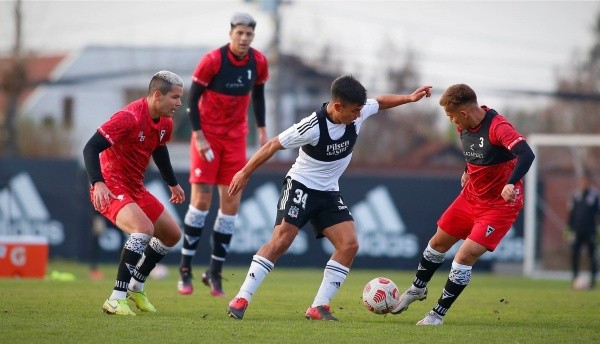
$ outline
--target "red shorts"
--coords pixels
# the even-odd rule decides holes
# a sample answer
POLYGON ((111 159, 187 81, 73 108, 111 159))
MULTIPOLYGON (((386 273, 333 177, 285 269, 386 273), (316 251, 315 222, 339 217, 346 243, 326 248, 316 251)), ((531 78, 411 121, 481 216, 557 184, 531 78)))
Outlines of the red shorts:
POLYGON ((438 227, 448 234, 461 239, 470 239, 484 246, 490 251, 494 251, 502 239, 510 229, 515 221, 522 207, 522 203, 511 203, 488 205, 484 206, 471 204, 461 193, 442 215, 437 223, 438 227))
POLYGON ((204 134, 209 143, 214 154, 214 159, 210 162, 203 159, 199 154, 196 148, 195 141, 192 136, 190 144, 190 176, 189 180, 190 184, 201 183, 215 185, 215 184, 224 185, 229 185, 234 175, 246 165, 246 136, 232 139, 216 136, 212 136, 208 133, 204 134))
MULTIPOLYGON (((116 186, 112 185, 108 187, 112 193, 118 197, 118 199, 110 199, 109 205, 99 212, 116 225, 116 219, 119 212, 124 206, 130 203, 136 203, 142 210, 150 220, 152 223, 156 222, 164 210, 164 206, 158 199, 145 189, 142 192, 134 193, 129 190, 116 186)), ((90 199, 93 200, 93 193, 94 189, 92 185, 90 188, 90 199)))

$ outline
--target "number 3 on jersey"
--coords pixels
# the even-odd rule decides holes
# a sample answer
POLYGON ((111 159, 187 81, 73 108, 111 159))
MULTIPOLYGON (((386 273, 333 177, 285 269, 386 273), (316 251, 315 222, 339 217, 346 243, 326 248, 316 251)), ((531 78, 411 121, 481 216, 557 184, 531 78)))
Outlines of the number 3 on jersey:
POLYGON ((304 193, 303 190, 299 189, 295 189, 296 197, 293 199, 294 203, 299 205, 301 204, 303 209, 305 209, 307 200, 308 194, 304 193))

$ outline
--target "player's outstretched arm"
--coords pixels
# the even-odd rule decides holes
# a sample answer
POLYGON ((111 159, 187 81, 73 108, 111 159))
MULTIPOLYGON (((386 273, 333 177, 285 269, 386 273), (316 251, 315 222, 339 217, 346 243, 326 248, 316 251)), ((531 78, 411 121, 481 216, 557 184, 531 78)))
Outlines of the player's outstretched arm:
POLYGON ((425 97, 431 97, 431 90, 432 86, 426 85, 418 88, 412 93, 410 95, 390 94, 386 94, 378 96, 375 99, 378 101, 380 110, 388 109, 394 107, 408 103, 418 101, 425 97))
POLYGON ((267 161, 278 151, 284 149, 277 136, 270 140, 264 145, 254 154, 243 168, 235 174, 230 184, 228 192, 229 196, 234 196, 245 187, 251 174, 260 166, 267 161))
POLYGON ((262 126, 264 127, 259 127, 257 128, 258 132, 259 142, 260 146, 261 146, 265 145, 268 141, 268 137, 266 129, 266 127, 262 126))

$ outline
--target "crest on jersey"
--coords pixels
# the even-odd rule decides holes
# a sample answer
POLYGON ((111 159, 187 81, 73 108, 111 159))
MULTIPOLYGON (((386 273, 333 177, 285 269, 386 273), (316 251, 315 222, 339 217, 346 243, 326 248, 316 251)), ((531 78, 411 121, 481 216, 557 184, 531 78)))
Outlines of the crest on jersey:
POLYGON ((488 228, 487 226, 485 237, 488 237, 491 233, 495 231, 495 228, 491 227, 493 226, 488 225, 488 228))
POLYGON ((295 206, 291 206, 288 212, 288 215, 291 217, 296 218, 298 217, 299 209, 299 208, 295 206))
POLYGON ((141 142, 143 142, 145 140, 145 136, 143 131, 140 131, 138 135, 140 143, 141 142))

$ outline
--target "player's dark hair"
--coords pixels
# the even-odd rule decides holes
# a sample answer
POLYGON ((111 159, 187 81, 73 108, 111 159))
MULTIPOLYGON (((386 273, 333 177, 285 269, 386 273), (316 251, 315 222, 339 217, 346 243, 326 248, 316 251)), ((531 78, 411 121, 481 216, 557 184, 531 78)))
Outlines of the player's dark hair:
POLYGON ((173 85, 177 85, 183 87, 184 85, 182 80, 179 76, 174 73, 167 71, 158 71, 152 78, 149 84, 149 94, 151 94, 158 89, 163 95, 171 91, 173 85))
POLYGON ((357 104, 364 105, 366 101, 367 97, 366 90, 362 84, 358 81, 351 75, 344 75, 334 80, 331 86, 331 96, 333 100, 338 100, 343 103, 352 104, 357 104))
POLYGON ((457 84, 451 86, 444 92, 439 101, 440 105, 448 110, 452 110, 456 109, 465 105, 477 105, 477 97, 475 92, 472 88, 465 84, 457 84))

